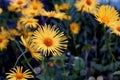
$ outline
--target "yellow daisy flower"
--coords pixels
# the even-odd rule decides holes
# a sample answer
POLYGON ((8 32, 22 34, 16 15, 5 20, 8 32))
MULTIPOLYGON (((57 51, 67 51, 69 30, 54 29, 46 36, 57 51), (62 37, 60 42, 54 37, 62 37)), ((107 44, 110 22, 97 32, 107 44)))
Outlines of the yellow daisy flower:
POLYGON ((5 30, 4 27, 0 27, 1 32, 0 33, 0 34, 4 36, 4 38, 8 39, 13 40, 12 36, 9 34, 9 31, 5 30))
POLYGON ((117 23, 115 22, 117 22, 119 18, 119 14, 118 13, 114 8, 115 7, 111 7, 108 5, 102 5, 99 9, 95 15, 96 18, 99 22, 104 24, 110 27, 110 26, 114 26, 113 25, 117 23))
POLYGON ((53 11, 48 12, 44 10, 43 15, 41 16, 46 16, 50 18, 52 17, 52 19, 55 15, 56 13, 57 12, 53 11))
POLYGON ((31 41, 30 38, 31 37, 23 38, 23 36, 21 36, 21 40, 26 49, 30 52, 31 56, 38 61, 42 59, 42 55, 41 57, 40 53, 38 53, 36 49, 35 48, 35 47, 31 41))
POLYGON ((32 28, 30 27, 37 28, 38 25, 39 27, 38 20, 39 19, 35 19, 32 17, 21 17, 19 21, 21 23, 27 28, 29 27, 32 28))
POLYGON ((10 0, 10 4, 8 8, 8 10, 13 11, 17 10, 15 11, 21 11, 21 7, 22 9, 26 4, 27 6, 27 4, 29 0, 10 0))
POLYGON ((3 51, 1 50, 6 49, 9 41, 8 39, 4 37, 5 36, 0 34, 0 51, 3 51))
POLYGON ((62 31, 61 33, 60 31, 57 27, 56 29, 55 26, 51 27, 50 25, 46 25, 46 24, 43 26, 41 26, 38 28, 39 29, 34 32, 32 40, 34 44, 40 52, 43 52, 43 55, 47 56, 48 55, 52 53, 53 56, 60 55, 62 54, 63 50, 67 48, 67 42, 68 44, 67 38, 62 31))
POLYGON ((28 6, 29 9, 33 11, 34 11, 35 14, 39 15, 41 10, 41 8, 42 10, 44 6, 42 2, 38 0, 33 0, 28 6))
POLYGON ((113 31, 110 33, 115 33, 116 35, 120 36, 120 21, 119 21, 113 26, 109 28, 113 31))
POLYGON ((24 16, 33 17, 38 15, 38 12, 37 14, 35 10, 34 12, 34 10, 27 7, 28 8, 23 8, 21 11, 22 15, 24 16))
POLYGON ((71 16, 66 15, 64 12, 58 12, 54 15, 54 19, 55 18, 62 20, 64 19, 69 20, 71 19, 71 16))
POLYGON ((74 22, 75 23, 71 23, 70 25, 70 29, 73 34, 78 34, 80 29, 78 24, 74 22))
POLYGON ((76 7, 78 11, 83 11, 94 14, 96 11, 98 4, 97 0, 77 0, 75 4, 75 8, 76 7))
POLYGON ((28 69, 23 72, 23 67, 17 66, 16 66, 16 68, 12 68, 10 71, 10 73, 6 73, 7 77, 8 80, 27 80, 29 78, 34 78, 34 76, 30 74, 33 73, 28 69))
POLYGON ((18 12, 21 10, 16 8, 19 7, 15 4, 11 4, 13 5, 8 5, 7 9, 12 12, 16 12, 14 11, 18 12))

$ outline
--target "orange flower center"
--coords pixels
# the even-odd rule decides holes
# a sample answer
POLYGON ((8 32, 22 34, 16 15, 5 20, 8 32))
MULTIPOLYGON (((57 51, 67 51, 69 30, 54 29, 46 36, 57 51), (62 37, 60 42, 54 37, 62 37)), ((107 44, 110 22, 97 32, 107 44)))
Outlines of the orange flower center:
POLYGON ((71 28, 71 30, 76 30, 76 26, 74 25, 72 25, 71 28))
POLYGON ((54 13, 51 13, 47 16, 49 17, 53 17, 54 15, 54 13))
POLYGON ((110 21, 108 17, 104 16, 105 17, 101 18, 101 21, 106 24, 108 24, 110 21))
POLYGON ((92 3, 92 1, 90 0, 86 0, 87 5, 91 5, 92 3))
POLYGON ((16 74, 16 78, 18 79, 22 79, 23 78, 23 74, 20 72, 16 74))
POLYGON ((32 19, 27 19, 29 20, 26 22, 31 23, 34 21, 32 19))
POLYGON ((22 5, 23 3, 23 1, 19 0, 17 3, 17 4, 22 5))
POLYGON ((52 39, 48 37, 49 38, 45 38, 44 40, 44 44, 48 47, 52 46, 53 44, 53 40, 52 39))
POLYGON ((0 43, 2 43, 3 39, 1 37, 0 39, 0 43))
POLYGON ((38 6, 33 6, 33 10, 37 10, 38 8, 38 6))
POLYGON ((118 29, 117 30, 120 32, 120 26, 116 28, 118 29))

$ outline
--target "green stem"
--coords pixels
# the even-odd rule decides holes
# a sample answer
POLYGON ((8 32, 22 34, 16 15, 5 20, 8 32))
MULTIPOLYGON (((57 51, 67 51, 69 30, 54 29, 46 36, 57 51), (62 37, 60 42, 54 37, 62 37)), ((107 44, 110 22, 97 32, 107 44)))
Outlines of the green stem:
POLYGON ((64 64, 64 60, 61 60, 63 66, 63 70, 65 77, 64 75, 64 80, 68 80, 66 78, 66 73, 64 64))
POLYGON ((14 68, 16 66, 19 60, 27 51, 26 49, 17 59, 15 63, 14 68))
POLYGON ((42 59, 42 63, 44 70, 44 80, 47 80, 47 72, 46 74, 47 69, 47 65, 45 59, 45 58, 42 59))
MULTIPOLYGON (((13 42, 15 42, 21 52, 22 54, 23 52, 23 51, 20 46, 18 42, 16 40, 13 42)), ((27 64, 34 73, 35 73, 34 69, 33 68, 28 61, 27 64)), ((23 54, 24 59, 26 60, 28 58, 23 54)))
POLYGON ((110 35, 107 36, 107 35, 105 31, 106 31, 106 25, 104 25, 105 30, 104 28, 105 39, 105 43, 108 51, 111 55, 113 61, 117 61, 116 60, 113 54, 112 53, 111 49, 110 44, 109 44, 111 40, 109 40, 110 35))

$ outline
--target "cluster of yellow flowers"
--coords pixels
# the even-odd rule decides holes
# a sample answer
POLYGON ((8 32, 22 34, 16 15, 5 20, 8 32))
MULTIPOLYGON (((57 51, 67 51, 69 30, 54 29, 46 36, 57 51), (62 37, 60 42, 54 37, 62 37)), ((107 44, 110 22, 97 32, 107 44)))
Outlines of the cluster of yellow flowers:
POLYGON ((115 33, 116 35, 120 35, 120 20, 119 13, 118 13, 116 9, 115 11, 115 8, 108 5, 103 5, 99 7, 98 10, 95 15, 97 21, 99 21, 99 22, 104 24, 104 25, 108 27, 113 31, 110 33, 115 33))
MULTIPOLYGON (((68 41, 66 35, 65 37, 64 33, 59 30, 55 25, 53 26, 45 24, 43 25, 39 25, 38 21, 40 21, 34 17, 39 16, 45 16, 49 18, 56 18, 62 20, 71 20, 72 17, 66 14, 64 11, 70 9, 71 7, 69 4, 65 3, 60 5, 56 4, 54 6, 55 11, 47 11, 44 9, 44 5, 41 1, 37 0, 11 0, 9 6, 8 5, 8 10, 13 12, 17 12, 21 13, 21 15, 17 23, 17 25, 16 29, 9 30, 5 30, 2 26, 0 29, 0 51, 1 51, 6 48, 10 40, 13 40, 14 42, 14 37, 12 36, 19 36, 21 41, 23 45, 31 55, 32 57, 38 61, 42 59, 43 56, 51 55, 55 56, 58 55, 62 55, 63 51, 67 49, 67 45, 68 41), (35 31, 31 31, 31 27, 35 29, 35 31)), ((97 21, 104 24, 104 25, 109 27, 112 31, 112 33, 117 33, 115 34, 120 35, 120 20, 118 12, 112 7, 108 6, 110 5, 105 5, 99 6, 99 3, 95 0, 76 0, 75 5, 74 5, 77 9, 78 11, 87 12, 94 15, 97 21)), ((27 78, 33 78, 30 71, 28 70, 22 73, 22 71, 23 67, 20 67, 18 66, 9 71, 12 73, 7 73, 8 76, 6 77, 10 80, 24 80, 27 78)), ((74 22, 73 21, 70 25, 70 30, 72 34, 78 34, 80 30, 80 27, 78 23, 74 22)), ((0 13, 1 15, 3 11, 0 7, 0 13)))
MULTIPOLYGON (((14 37, 16 36, 20 37, 21 42, 22 44, 31 55, 31 57, 38 61, 42 59, 43 56, 53 55, 54 56, 58 55, 62 55, 63 51, 67 49, 67 45, 68 41, 66 35, 65 37, 64 33, 59 30, 55 25, 53 26, 45 24, 43 25, 39 25, 38 21, 40 20, 34 18, 37 16, 46 16, 49 18, 56 18, 61 20, 66 19, 66 20, 70 20, 71 18, 70 16, 66 15, 66 13, 60 11, 63 10, 68 10, 70 6, 68 4, 58 5, 59 9, 58 11, 50 11, 50 12, 45 10, 42 2, 38 0, 11 0, 9 6, 8 5, 8 10, 12 12, 21 13, 21 15, 17 23, 16 29, 5 30, 2 26, 1 28, 0 35, 0 51, 1 51, 8 47, 7 46, 9 42, 9 40, 15 40, 14 37), (35 31, 30 30, 32 29, 35 29, 35 31)), ((7 75, 8 80, 24 80, 27 78, 33 78, 30 71, 28 70, 22 73, 22 71, 23 67, 18 66, 9 71, 12 73, 7 73, 8 77, 7 75)), ((2 8, 1 11, 0 13, 2 13, 2 8)))
POLYGON ((98 0, 76 0, 75 6, 79 12, 80 11, 90 13, 94 15, 97 21, 99 21, 99 22, 104 24, 104 25, 108 27, 113 31, 110 33, 115 33, 116 35, 120 35, 120 19, 119 14, 115 8, 110 6, 111 5, 102 5, 100 6, 98 2, 96 1, 98 0))

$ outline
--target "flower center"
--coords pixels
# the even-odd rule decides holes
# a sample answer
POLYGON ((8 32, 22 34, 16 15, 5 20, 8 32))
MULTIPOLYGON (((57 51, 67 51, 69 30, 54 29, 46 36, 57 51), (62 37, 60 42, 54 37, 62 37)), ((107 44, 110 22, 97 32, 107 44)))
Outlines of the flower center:
POLYGON ((33 6, 33 10, 37 10, 38 8, 38 6, 33 6))
POLYGON ((19 73, 16 74, 16 78, 18 79, 22 79, 23 78, 23 74, 19 72, 19 73))
POLYGON ((17 4, 22 5, 23 3, 23 1, 19 0, 17 3, 17 4))
POLYGON ((87 5, 91 5, 92 3, 92 1, 90 0, 86 0, 87 5))
POLYGON ((101 18, 101 21, 106 24, 108 24, 110 21, 108 17, 104 16, 105 17, 101 18))
POLYGON ((51 13, 47 16, 49 17, 53 17, 54 15, 54 13, 50 12, 51 13))
POLYGON ((0 43, 2 43, 3 39, 1 37, 0 39, 0 43))
POLYGON ((118 29, 117 30, 120 32, 120 26, 116 28, 118 29))
POLYGON ((52 46, 53 44, 53 40, 52 39, 48 37, 49 38, 45 38, 44 40, 44 44, 48 47, 52 46))
POLYGON ((76 30, 76 26, 74 25, 72 25, 71 28, 71 30, 76 30))
POLYGON ((26 22, 31 23, 34 21, 32 19, 27 19, 29 20, 26 22))

